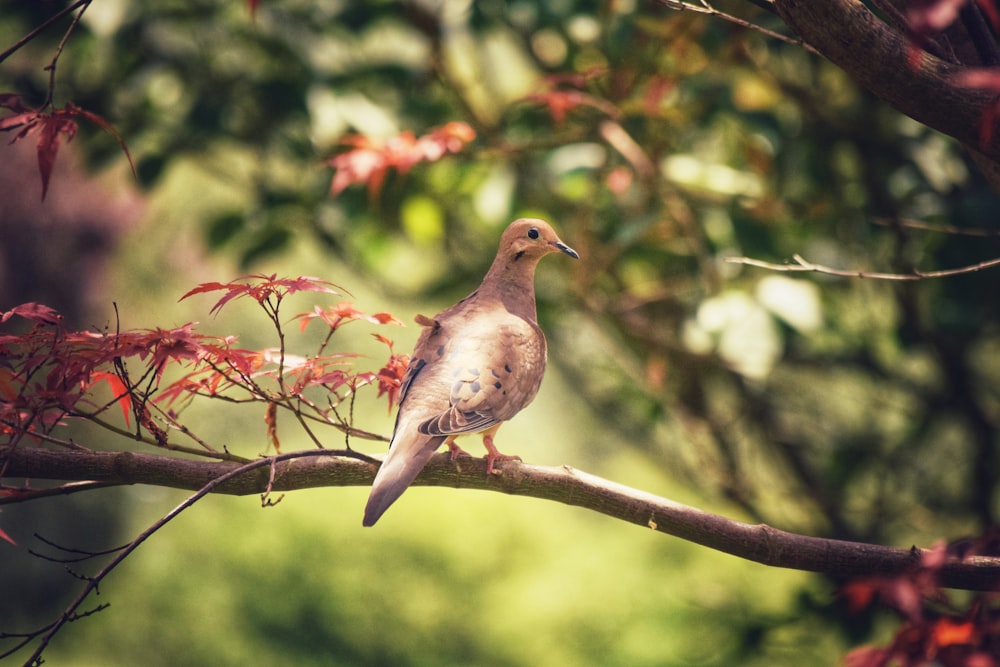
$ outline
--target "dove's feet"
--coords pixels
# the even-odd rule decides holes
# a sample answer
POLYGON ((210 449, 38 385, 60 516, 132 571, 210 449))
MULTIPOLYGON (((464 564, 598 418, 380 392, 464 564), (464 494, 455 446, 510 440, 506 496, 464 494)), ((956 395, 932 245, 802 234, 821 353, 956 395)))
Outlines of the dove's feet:
POLYGON ((519 456, 513 455, 505 455, 499 452, 494 445, 492 434, 484 434, 483 439, 483 444, 487 451, 486 462, 487 460, 487 475, 493 474, 494 470, 494 463, 497 461, 510 461, 515 460, 519 462, 523 460, 519 456))
POLYGON ((458 446, 455 441, 455 437, 452 436, 447 439, 445 443, 448 447, 450 451, 450 457, 452 462, 456 461, 461 456, 472 458, 473 457, 458 446))

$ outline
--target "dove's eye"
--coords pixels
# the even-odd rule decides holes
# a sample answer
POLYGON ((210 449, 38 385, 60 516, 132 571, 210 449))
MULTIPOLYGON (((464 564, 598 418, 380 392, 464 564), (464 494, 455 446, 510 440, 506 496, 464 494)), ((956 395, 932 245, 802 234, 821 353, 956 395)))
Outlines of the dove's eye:
POLYGON ((540 234, 538 228, 533 227, 528 230, 527 235, 530 239, 535 240, 533 239, 538 239, 540 234))

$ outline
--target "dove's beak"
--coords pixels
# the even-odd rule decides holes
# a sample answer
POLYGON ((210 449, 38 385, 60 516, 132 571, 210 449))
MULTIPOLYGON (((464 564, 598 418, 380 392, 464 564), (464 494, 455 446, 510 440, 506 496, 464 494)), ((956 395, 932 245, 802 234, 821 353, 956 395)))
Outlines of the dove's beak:
POLYGON ((552 246, 556 249, 566 254, 575 259, 579 259, 580 257, 578 253, 574 250, 564 243, 560 241, 551 241, 550 244, 552 246))

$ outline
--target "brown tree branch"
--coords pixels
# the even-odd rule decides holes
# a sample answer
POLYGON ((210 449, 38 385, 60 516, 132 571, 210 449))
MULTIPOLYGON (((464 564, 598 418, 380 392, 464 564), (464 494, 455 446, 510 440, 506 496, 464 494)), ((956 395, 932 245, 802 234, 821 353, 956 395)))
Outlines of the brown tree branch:
POLYGON ((811 272, 840 277, 863 278, 892 281, 914 281, 926 279, 951 277, 980 271, 994 267, 1000 266, 1000 257, 970 265, 951 269, 932 271, 915 271, 907 274, 891 273, 838 269, 809 262, 800 255, 793 255, 794 264, 780 264, 744 257, 726 257, 725 262, 739 264, 783 272, 811 272))
MULTIPOLYGON (((752 525, 719 516, 567 467, 558 468, 512 463, 504 464, 502 474, 487 476, 483 459, 461 459, 453 464, 446 452, 434 457, 414 484, 488 490, 555 501, 581 507, 765 565, 817 572, 839 577, 894 576, 919 565, 922 551, 791 534, 762 524, 752 525)), ((36 479, 87 480, 125 484, 145 484, 197 490, 241 468, 239 462, 197 461, 165 456, 122 452, 85 452, 22 447, 0 450, 0 467, 6 466, 6 475, 36 479)), ((243 495, 326 486, 354 486, 371 484, 377 465, 328 450, 309 450, 297 456, 283 455, 272 465, 263 465, 221 481, 212 492, 243 495)), ((1000 590, 1000 558, 968 557, 961 560, 953 557, 939 572, 942 586, 973 590, 1000 590)))
POLYGON ((862 3, 855 0, 774 0, 773 6, 789 27, 805 41, 846 72, 857 82, 901 112, 930 127, 953 137, 978 152, 996 167, 1000 164, 1000 133, 995 133, 992 142, 985 146, 980 144, 980 129, 986 109, 995 102, 995 95, 989 91, 956 85, 956 75, 966 68, 942 60, 921 49, 904 34, 883 22, 862 3))

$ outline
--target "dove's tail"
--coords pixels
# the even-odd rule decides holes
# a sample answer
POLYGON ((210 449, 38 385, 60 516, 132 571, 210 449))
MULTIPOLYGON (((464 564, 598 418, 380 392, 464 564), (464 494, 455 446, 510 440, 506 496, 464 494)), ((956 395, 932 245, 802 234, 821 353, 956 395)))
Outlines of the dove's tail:
POLYGON ((373 526, 384 513, 403 493, 417 476, 446 438, 438 436, 429 438, 421 438, 422 442, 393 443, 374 480, 364 513, 363 526, 373 526))

